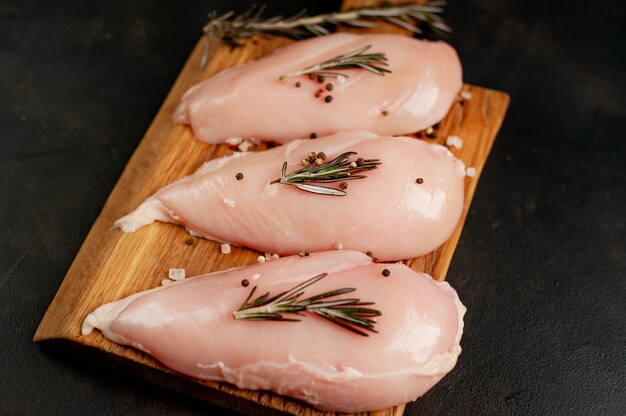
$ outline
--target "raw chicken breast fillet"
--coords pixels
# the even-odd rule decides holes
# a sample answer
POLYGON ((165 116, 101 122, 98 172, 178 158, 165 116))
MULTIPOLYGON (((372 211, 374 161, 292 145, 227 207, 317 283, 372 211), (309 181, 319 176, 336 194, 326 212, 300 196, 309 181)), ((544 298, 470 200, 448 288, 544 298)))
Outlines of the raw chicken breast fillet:
POLYGON ((193 174, 163 188, 150 197, 133 212, 113 224, 126 232, 131 232, 156 220, 183 225, 193 234, 217 241, 248 247, 264 252, 285 255, 295 254, 302 250, 313 252, 331 250, 339 243, 345 248, 372 253, 382 261, 410 258, 426 254, 441 245, 451 234, 459 221, 463 208, 464 165, 444 147, 409 138, 379 137, 369 132, 345 132, 314 140, 300 140, 263 152, 239 153, 207 162, 193 174), (368 178, 348 181, 347 196, 318 195, 300 190, 290 185, 269 183, 280 177, 283 162, 288 161, 288 173, 300 168, 300 160, 312 151, 325 153, 328 161, 347 151, 354 151, 359 154, 353 158, 380 159, 382 163, 377 169, 365 173, 368 178), (243 179, 237 180, 237 173, 243 174, 243 179), (418 178, 422 178, 424 183, 417 183, 418 178))
POLYGON ((407 134, 421 130, 439 121, 445 116, 462 85, 462 71, 460 62, 454 49, 446 43, 413 39, 409 37, 389 34, 358 35, 354 34, 334 34, 298 42, 279 50, 270 56, 222 72, 191 88, 184 96, 175 114, 175 121, 191 125, 197 138, 210 143, 219 143, 230 137, 255 138, 283 143, 297 138, 308 138, 311 133, 326 135, 345 130, 368 130, 381 135, 407 134), (360 69, 341 70, 349 77, 338 79, 327 77, 323 84, 304 76, 290 78, 284 83, 279 82, 279 77, 356 50, 368 45, 372 46, 368 53, 385 53, 392 73, 382 76, 360 69), (329 82, 333 84, 332 92, 326 91, 325 86, 329 82), (315 93, 320 88, 324 93, 316 98, 315 93), (324 98, 329 95, 334 98, 328 104, 324 98), (298 80, 302 84, 300 88, 294 87, 298 80))
POLYGON ((86 317, 82 334, 89 334, 95 327, 113 342, 133 346, 151 355, 172 369, 199 379, 230 382, 240 388, 269 390, 302 400, 322 410, 348 412, 366 411, 386 408, 411 401, 422 395, 453 368, 461 351, 460 341, 463 330, 463 316, 466 310, 448 283, 436 281, 401 264, 375 264, 364 254, 351 251, 334 251, 313 254, 309 257, 292 256, 266 263, 204 275, 136 294, 124 299, 101 306, 86 317), (258 285, 255 297, 268 292, 275 296, 325 271, 326 277, 306 289, 302 299, 335 289, 351 287, 357 291, 338 298, 355 298, 376 303, 372 307, 382 312, 374 328, 379 332, 366 337, 355 334, 307 311, 299 322, 248 321, 235 319, 233 314, 247 298, 252 286, 258 285), (251 280, 250 288, 242 287, 241 279, 251 280), (392 273, 387 278, 381 274, 386 267, 392 273))

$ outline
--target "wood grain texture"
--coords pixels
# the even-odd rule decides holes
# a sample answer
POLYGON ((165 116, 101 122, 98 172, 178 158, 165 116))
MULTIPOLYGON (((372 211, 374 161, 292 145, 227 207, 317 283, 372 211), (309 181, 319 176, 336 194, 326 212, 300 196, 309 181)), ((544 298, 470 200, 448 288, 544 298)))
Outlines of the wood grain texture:
MULTIPOLYGON (((109 342, 97 331, 88 336, 81 336, 80 329, 84 317, 98 306, 159 285, 171 267, 182 268, 191 276, 254 263, 259 253, 243 248, 232 247, 230 255, 222 255, 218 243, 192 237, 193 245, 186 244, 190 237, 183 228, 159 222, 128 235, 109 228, 116 219, 131 211, 159 188, 178 178, 192 173, 205 161, 230 153, 227 145, 215 146, 194 140, 190 127, 173 124, 172 114, 182 95, 192 85, 226 68, 261 57, 291 42, 280 37, 250 43, 236 49, 221 45, 215 49, 205 70, 198 68, 203 47, 201 40, 196 46, 154 120, 128 164, 88 235, 35 334, 34 340, 44 346, 60 349, 94 363, 144 378, 194 397, 249 414, 329 415, 300 402, 264 391, 241 390, 229 384, 200 381, 174 372, 141 352, 109 342)), ((451 148, 453 153, 476 171, 476 177, 465 179, 465 205, 462 218, 450 239, 433 253, 407 261, 412 269, 429 273, 439 280, 444 279, 461 232, 479 178, 505 114, 509 99, 506 93, 465 85, 463 89, 472 93, 473 99, 455 103, 440 126, 438 138, 432 142, 443 143, 449 134, 459 135, 465 141, 462 149, 451 148)), ((402 415, 405 406, 398 407, 368 414, 381 416, 402 415)), ((364 2, 346 1, 344 7, 354 7, 364 2)), ((265 145, 261 144, 251 150, 265 150, 265 145)))

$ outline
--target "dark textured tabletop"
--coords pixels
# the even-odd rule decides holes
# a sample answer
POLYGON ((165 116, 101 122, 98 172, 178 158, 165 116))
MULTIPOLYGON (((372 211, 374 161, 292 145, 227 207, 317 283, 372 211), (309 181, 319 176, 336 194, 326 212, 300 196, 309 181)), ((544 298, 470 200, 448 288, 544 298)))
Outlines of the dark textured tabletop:
MULTIPOLYGON (((463 61, 465 82, 510 92, 512 104, 481 179, 448 277, 468 309, 460 359, 456 368, 426 395, 406 408, 409 415, 621 415, 625 413, 626 316, 626 7, 623 1, 475 1, 452 1, 446 17, 456 31, 450 40, 463 61)), ((0 415, 121 414, 182 415, 217 413, 218 409, 138 380, 84 365, 70 357, 49 353, 32 343, 33 333, 126 163, 158 109, 199 36, 208 9, 230 10, 226 1, 0 1, 0 415)), ((306 5, 312 13, 338 9, 339 2, 271 2, 268 13, 293 12, 306 5)), ((251 2, 236 2, 238 11, 251 2)))

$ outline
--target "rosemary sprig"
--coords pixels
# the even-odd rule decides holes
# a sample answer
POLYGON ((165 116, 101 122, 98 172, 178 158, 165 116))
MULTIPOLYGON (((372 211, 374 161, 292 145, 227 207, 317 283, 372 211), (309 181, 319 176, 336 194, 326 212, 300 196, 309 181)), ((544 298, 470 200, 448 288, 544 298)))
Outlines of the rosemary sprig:
POLYGON ((442 36, 453 31, 440 16, 444 11, 445 1, 429 1, 424 4, 411 4, 377 7, 356 8, 345 12, 337 12, 322 14, 314 16, 306 16, 304 10, 290 17, 275 16, 270 18, 263 18, 264 6, 258 8, 252 7, 246 12, 238 16, 232 11, 219 15, 214 11, 208 14, 209 20, 202 29, 206 36, 205 48, 201 63, 203 68, 208 58, 210 40, 219 39, 232 46, 242 46, 246 38, 250 38, 258 34, 265 35, 280 35, 295 39, 326 35, 331 32, 329 25, 345 24, 349 26, 370 28, 378 26, 378 22, 387 22, 412 32, 416 35, 423 36, 425 27, 437 35, 442 36))
POLYGON ((270 298, 269 292, 251 301, 257 287, 256 285, 242 304, 233 314, 236 319, 293 322, 297 322, 302 319, 288 318, 282 315, 287 314, 304 316, 303 312, 308 312, 316 315, 357 334, 364 336, 370 336, 362 330, 378 333, 374 328, 376 321, 372 318, 383 315, 379 310, 363 307, 373 305, 373 302, 362 302, 356 298, 331 300, 329 298, 356 291, 356 288, 343 288, 327 292, 301 300, 298 299, 304 294, 305 289, 328 275, 323 273, 304 282, 285 292, 270 298))
POLYGON ((329 162, 319 164, 313 163, 289 174, 286 173, 287 165, 286 160, 282 167, 282 173, 280 178, 269 183, 273 184, 278 183, 288 185, 293 185, 299 189, 309 192, 322 195, 345 196, 346 194, 347 183, 339 189, 325 186, 314 185, 311 183, 327 183, 342 182, 348 180, 364 179, 368 177, 360 173, 379 168, 377 167, 383 163, 378 159, 366 159, 360 158, 355 161, 349 161, 350 157, 357 154, 355 151, 346 152, 329 162))
POLYGON ((371 48, 371 44, 349 53, 335 57, 317 64, 308 67, 279 77, 279 81, 284 82, 287 78, 304 75, 334 77, 348 77, 348 75, 335 71, 346 69, 356 69, 360 68, 382 76, 392 71, 384 67, 389 65, 385 53, 373 53, 367 54, 363 53, 371 48))

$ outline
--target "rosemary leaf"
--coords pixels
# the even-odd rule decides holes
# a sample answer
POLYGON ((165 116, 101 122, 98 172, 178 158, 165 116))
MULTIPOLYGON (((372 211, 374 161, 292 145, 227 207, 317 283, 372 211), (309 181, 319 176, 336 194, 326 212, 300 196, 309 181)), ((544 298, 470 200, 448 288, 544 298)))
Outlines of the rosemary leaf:
POLYGON ((236 17, 233 11, 220 15, 214 11, 208 14, 208 21, 203 28, 205 36, 205 47, 201 62, 201 68, 206 65, 211 40, 220 40, 232 46, 242 46, 245 40, 257 35, 280 35, 295 39, 300 39, 315 36, 323 36, 329 34, 335 25, 344 24, 349 26, 370 28, 377 27, 380 22, 386 22, 410 31, 417 36, 425 36, 425 29, 441 37, 453 31, 441 17, 447 2, 434 0, 421 4, 411 4, 358 8, 342 12, 333 12, 307 17, 304 10, 290 17, 275 16, 264 20, 262 16, 265 8, 261 5, 258 9, 254 7, 236 17))
POLYGON ((312 313, 354 333, 364 336, 370 336, 364 330, 377 333, 374 327, 376 322, 373 317, 381 316, 383 312, 370 308, 362 307, 375 304, 371 302, 362 302, 357 298, 339 299, 329 299, 338 296, 356 291, 356 288, 343 288, 323 293, 303 300, 298 299, 304 295, 306 288, 326 277, 328 273, 322 273, 300 284, 289 290, 269 299, 268 293, 250 302, 256 290, 256 285, 242 304, 233 314, 235 319, 261 321, 297 322, 301 319, 287 317, 283 314, 290 314, 300 316, 304 316, 303 312, 312 313))

